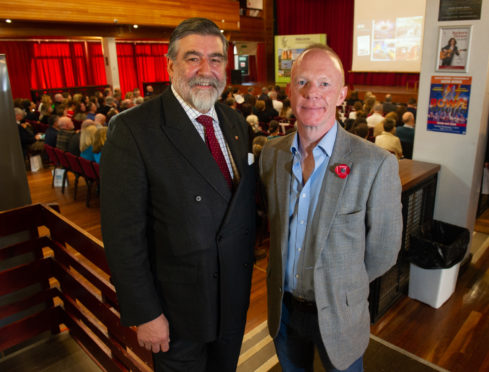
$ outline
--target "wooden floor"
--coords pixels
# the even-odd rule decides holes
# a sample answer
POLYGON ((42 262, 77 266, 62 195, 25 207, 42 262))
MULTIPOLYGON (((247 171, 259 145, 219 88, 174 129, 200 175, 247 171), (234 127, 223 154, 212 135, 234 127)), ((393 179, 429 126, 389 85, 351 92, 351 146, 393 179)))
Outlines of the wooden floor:
MULTIPOLYGON (((489 235, 478 234, 473 240, 478 245, 471 248, 474 253, 471 263, 460 273, 455 294, 440 309, 434 309, 420 302, 404 297, 371 328, 373 334, 432 363, 451 371, 489 371, 489 249, 484 250, 489 244, 489 235)), ((68 189, 62 194, 60 188, 51 188, 51 175, 49 170, 43 170, 34 174, 28 173, 28 177, 33 203, 41 202, 45 203, 56 202, 60 204, 61 213, 99 239, 101 239, 99 202, 98 198, 94 197, 90 208, 85 207, 86 186, 81 179, 77 199, 73 201, 73 178, 68 189)), ((266 286, 265 282, 266 258, 257 262, 254 270, 250 309, 248 313, 247 332, 266 320, 266 286)))

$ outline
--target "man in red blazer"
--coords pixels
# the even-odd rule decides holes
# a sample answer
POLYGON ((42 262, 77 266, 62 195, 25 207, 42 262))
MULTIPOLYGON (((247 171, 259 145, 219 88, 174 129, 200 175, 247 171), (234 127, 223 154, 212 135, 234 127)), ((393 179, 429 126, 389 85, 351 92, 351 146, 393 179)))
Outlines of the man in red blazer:
POLYGON ((101 202, 102 230, 106 252, 119 302, 122 323, 128 326, 136 325, 140 344, 154 353, 155 371, 235 371, 245 326, 251 283, 255 221, 255 164, 250 149, 247 125, 241 115, 216 101, 225 86, 225 70, 227 55, 227 42, 216 25, 207 19, 193 18, 182 22, 171 35, 168 53, 168 70, 172 84, 162 95, 118 115, 110 121, 108 139, 103 150, 101 164, 101 202))

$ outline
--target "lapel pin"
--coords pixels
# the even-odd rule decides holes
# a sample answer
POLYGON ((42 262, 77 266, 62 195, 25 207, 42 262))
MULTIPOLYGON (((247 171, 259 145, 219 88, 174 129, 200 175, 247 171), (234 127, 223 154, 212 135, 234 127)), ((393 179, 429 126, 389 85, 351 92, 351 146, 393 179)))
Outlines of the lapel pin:
POLYGON ((338 164, 334 169, 335 172, 337 176, 343 179, 347 177, 350 172, 350 169, 348 165, 344 164, 338 164))
POLYGON ((237 136, 235 136, 235 140, 238 140, 240 138, 237 136))

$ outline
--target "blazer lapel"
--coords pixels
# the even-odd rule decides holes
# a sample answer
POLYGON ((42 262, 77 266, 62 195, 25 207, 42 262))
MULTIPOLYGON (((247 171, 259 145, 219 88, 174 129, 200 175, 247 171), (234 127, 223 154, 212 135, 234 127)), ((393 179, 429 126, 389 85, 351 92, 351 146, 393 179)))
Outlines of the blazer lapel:
POLYGON ((328 164, 328 168, 325 173, 311 227, 312 231, 307 236, 305 244, 309 247, 317 247, 314 253, 315 257, 315 262, 318 262, 318 258, 323 248, 331 227, 331 225, 336 214, 338 205, 340 203, 344 188, 348 178, 340 178, 335 172, 335 167, 340 164, 345 164, 351 168, 352 162, 349 155, 351 151, 351 145, 349 137, 339 125, 338 130, 332 155, 328 164))
POLYGON ((207 147, 178 101, 169 88, 162 95, 163 118, 161 126, 163 131, 167 134, 170 140, 182 155, 193 167, 224 199, 229 200, 232 194, 218 166, 207 147))
POLYGON ((293 156, 290 150, 294 135, 290 135, 286 141, 283 141, 283 144, 277 154, 277 163, 275 166, 275 197, 278 198, 283 195, 283 200, 277 200, 276 203, 278 206, 280 225, 286 228, 280 229, 282 235, 278 238, 281 243, 282 263, 282 272, 285 272, 285 264, 287 259, 289 228, 289 206, 290 188, 293 156))

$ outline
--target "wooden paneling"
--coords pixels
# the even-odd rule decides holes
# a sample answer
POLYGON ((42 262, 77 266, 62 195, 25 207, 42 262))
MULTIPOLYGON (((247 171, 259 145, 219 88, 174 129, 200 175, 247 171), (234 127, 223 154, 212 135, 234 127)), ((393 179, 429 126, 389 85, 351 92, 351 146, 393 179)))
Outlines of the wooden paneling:
POLYGON ((136 24, 141 25, 175 27, 186 18, 193 17, 204 17, 212 20, 224 30, 239 30, 239 2, 228 0, 214 0, 210 1, 202 0, 182 0, 178 1, 166 0, 153 0, 136 2, 129 0, 75 1, 69 0, 61 2, 54 0, 3 0, 0 4, 0 18, 9 18, 13 20, 36 21, 88 23, 111 24, 136 24))

